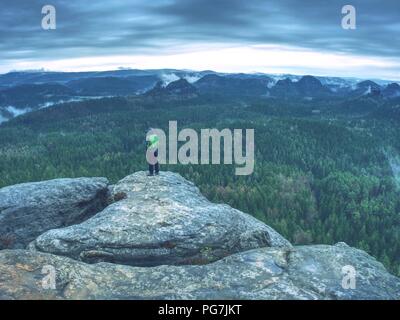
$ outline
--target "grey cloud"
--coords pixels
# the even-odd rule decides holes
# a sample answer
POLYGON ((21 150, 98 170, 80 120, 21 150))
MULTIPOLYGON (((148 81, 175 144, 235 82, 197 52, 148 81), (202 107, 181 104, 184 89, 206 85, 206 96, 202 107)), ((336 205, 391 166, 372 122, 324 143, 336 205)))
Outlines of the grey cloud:
POLYGON ((351 3, 357 8, 358 27, 356 31, 343 30, 340 25, 342 6, 349 2, 340 0, 283 0, 277 1, 255 0, 250 1, 234 0, 161 0, 154 2, 143 0, 126 1, 122 0, 100 0, 88 2, 57 0, 48 1, 57 8, 57 31, 45 31, 40 28, 42 0, 3 0, 0 15, 0 59, 48 59, 100 55, 135 53, 158 53, 158 49, 165 48, 167 43, 188 44, 204 41, 212 42, 252 44, 281 44, 327 51, 396 58, 400 57, 400 0, 388 0, 381 2, 370 0, 352 0, 351 3))

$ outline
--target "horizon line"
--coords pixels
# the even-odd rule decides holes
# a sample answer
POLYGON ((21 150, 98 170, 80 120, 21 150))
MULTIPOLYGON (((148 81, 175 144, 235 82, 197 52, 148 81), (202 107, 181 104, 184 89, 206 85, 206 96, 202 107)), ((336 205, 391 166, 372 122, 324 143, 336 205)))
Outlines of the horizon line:
POLYGON ((385 81, 389 82, 400 83, 400 79, 398 80, 386 78, 349 76, 338 76, 336 75, 332 76, 328 74, 319 74, 303 73, 305 74, 297 73, 268 73, 259 71, 239 72, 233 72, 235 71, 227 72, 218 71, 211 69, 202 69, 202 70, 183 68, 170 68, 172 67, 164 68, 140 68, 120 67, 116 69, 111 68, 102 70, 85 70, 83 69, 78 71, 60 70, 52 70, 43 68, 35 69, 11 69, 4 73, 0 73, 0 76, 5 75, 11 73, 30 73, 28 72, 35 73, 85 73, 83 72, 92 73, 96 73, 118 71, 132 71, 136 70, 141 71, 158 71, 165 70, 176 71, 199 72, 213 72, 219 74, 245 74, 250 75, 254 74, 263 75, 270 76, 268 75, 277 76, 298 76, 300 77, 309 76, 325 78, 339 78, 343 79, 364 80, 374 80, 385 81))

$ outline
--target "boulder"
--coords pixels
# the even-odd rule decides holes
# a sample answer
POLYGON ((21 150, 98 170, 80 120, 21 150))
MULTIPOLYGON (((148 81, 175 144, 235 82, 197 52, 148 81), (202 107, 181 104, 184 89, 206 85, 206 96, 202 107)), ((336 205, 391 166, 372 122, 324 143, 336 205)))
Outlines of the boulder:
POLYGON ((388 273, 381 263, 362 251, 343 244, 333 246, 321 245, 286 248, 280 247, 265 247, 235 254, 207 265, 193 265, 142 267, 135 267, 108 263, 88 264, 73 259, 40 252, 21 250, 0 250, 0 299, 225 299, 400 299, 400 279, 388 273), (354 289, 343 285, 345 275, 342 268, 347 266, 352 266, 356 271, 354 289))
POLYGON ((0 249, 9 248, 24 248, 39 235, 48 230, 66 226, 81 222, 101 210, 106 206, 108 182, 106 178, 79 178, 75 179, 59 179, 55 180, 31 183, 26 183, 5 187, 0 189, 0 249))
POLYGON ((51 230, 39 236, 31 245, 30 249, 69 257, 90 263, 109 262, 138 266, 193 264, 206 264, 234 253, 262 247, 291 247, 290 243, 271 228, 249 215, 227 205, 210 203, 200 192, 197 187, 177 174, 163 171, 159 176, 148 177, 145 172, 138 172, 123 179, 111 188, 111 197, 116 201, 99 213, 80 224, 58 229, 51 230))

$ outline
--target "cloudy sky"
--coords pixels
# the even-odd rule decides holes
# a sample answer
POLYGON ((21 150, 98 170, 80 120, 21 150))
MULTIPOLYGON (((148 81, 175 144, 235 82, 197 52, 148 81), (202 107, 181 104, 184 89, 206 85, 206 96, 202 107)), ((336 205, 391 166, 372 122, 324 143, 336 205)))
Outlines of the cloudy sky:
POLYGON ((258 72, 326 75, 400 80, 400 0, 394 0, 168 0, 107 0, 86 1, 64 0, 2 0, 0 15, 0 72, 4 73, 13 70, 40 69, 73 71, 88 70, 107 70, 121 67, 132 68, 180 68, 200 70, 209 69, 226 72, 258 72), (341 10, 346 3, 356 7, 357 19, 357 30, 344 30, 341 26, 342 15, 341 10), (41 29, 42 7, 48 4, 56 8, 57 30, 45 30, 41 29))

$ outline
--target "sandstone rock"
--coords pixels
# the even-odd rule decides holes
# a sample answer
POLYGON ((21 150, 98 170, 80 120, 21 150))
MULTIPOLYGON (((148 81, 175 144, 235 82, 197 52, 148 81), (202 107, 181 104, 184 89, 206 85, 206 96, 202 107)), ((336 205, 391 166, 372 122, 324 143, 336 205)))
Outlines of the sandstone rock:
MULTIPOLYGON (((324 245, 300 246, 294 247, 274 230, 248 215, 225 205, 213 204, 206 200, 195 186, 178 175, 167 172, 157 177, 147 177, 143 171, 127 177, 108 189, 106 180, 65 179, 0 189, 0 204, 8 203, 1 207, 0 213, 16 212, 17 226, 14 230, 24 242, 41 228, 55 222, 64 226, 83 219, 106 205, 106 201, 112 204, 82 223, 47 231, 31 243, 30 250, 0 250, 0 299, 400 299, 400 279, 388 273, 380 263, 363 251, 352 248, 343 243, 332 246, 324 245), (354 271, 354 289, 347 282, 349 268, 354 271), (53 270, 55 288, 49 287, 53 270), (23 212, 27 212, 25 224, 21 226, 23 212)), ((4 215, 2 219, 10 226, 10 216, 4 215)))
POLYGON ((6 187, 0 189, 0 249, 9 248, 23 248, 40 234, 48 230, 81 222, 105 207, 107 195, 107 187, 108 181, 104 178, 79 178, 77 179, 61 179, 32 183, 27 183, 6 187))
POLYGON ((143 267, 135 267, 108 263, 88 264, 68 258, 37 252, 21 250, 0 250, 0 299, 400 299, 400 279, 390 275, 380 263, 362 251, 340 244, 334 246, 320 245, 289 248, 275 247, 265 247, 235 254, 207 265, 194 265, 143 267), (342 267, 350 264, 357 271, 355 289, 345 289, 342 285, 343 278, 342 267), (49 275, 42 274, 42 270, 49 270, 49 266, 55 270, 55 289, 50 288, 42 285, 50 283, 44 278, 49 275))
POLYGON ((103 261, 138 266, 144 266, 190 264, 205 264, 222 258, 233 253, 267 246, 290 247, 290 243, 271 228, 249 215, 225 205, 210 203, 194 185, 177 174, 163 171, 160 176, 148 177, 145 172, 138 172, 127 177, 112 187, 111 196, 118 201, 110 205, 106 209, 78 225, 48 231, 37 238, 31 245, 31 249, 71 257, 78 260, 94 263, 103 261))

